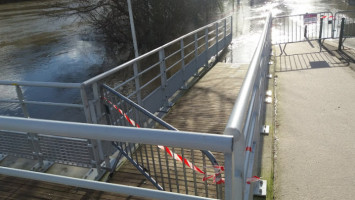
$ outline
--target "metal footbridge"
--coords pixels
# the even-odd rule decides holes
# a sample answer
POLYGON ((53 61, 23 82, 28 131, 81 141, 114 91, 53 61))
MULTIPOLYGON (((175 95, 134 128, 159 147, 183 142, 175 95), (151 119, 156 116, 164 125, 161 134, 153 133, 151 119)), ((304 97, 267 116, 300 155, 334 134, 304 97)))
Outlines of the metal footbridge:
MULTIPOLYGON (((10 182, 16 185, 21 182, 22 178, 31 179, 40 185, 46 181, 54 184, 38 189, 40 194, 46 191, 70 199, 65 193, 69 190, 75 199, 90 195, 96 198, 126 198, 131 195, 138 198, 177 199, 251 199, 255 195, 265 195, 266 183, 258 177, 258 162, 260 158, 261 134, 269 132, 265 122, 265 104, 271 101, 271 94, 267 92, 269 77, 269 61, 273 44, 278 44, 282 54, 287 54, 285 47, 288 43, 304 41, 317 41, 321 44, 325 39, 338 38, 341 43, 352 34, 344 34, 353 24, 347 20, 339 21, 341 13, 316 13, 293 16, 274 17, 267 15, 264 29, 250 65, 246 66, 218 63, 218 59, 232 42, 233 28, 233 18, 228 17, 203 27, 82 83, 64 83, 9 81, 0 81, 2 87, 13 88, 13 94, 6 93, 0 102, 19 106, 22 117, 0 116, 0 184, 4 185, 10 182), (78 98, 71 102, 33 101, 25 97, 30 88, 47 88, 55 90, 70 90, 78 98), (35 117, 35 108, 40 107, 62 107, 67 121, 57 121, 56 117, 43 119, 35 117), (51 173, 51 169, 58 166, 79 171, 76 175, 51 173), (85 116, 85 123, 79 123, 74 115, 68 110, 72 110, 85 116), (26 164, 21 167, 15 164, 24 160, 26 164), (73 192, 71 187, 78 187, 81 192, 73 192)), ((25 195, 27 190, 16 194, 10 189, 3 194, 8 196, 25 195)), ((36 185, 31 190, 36 191, 36 185)))

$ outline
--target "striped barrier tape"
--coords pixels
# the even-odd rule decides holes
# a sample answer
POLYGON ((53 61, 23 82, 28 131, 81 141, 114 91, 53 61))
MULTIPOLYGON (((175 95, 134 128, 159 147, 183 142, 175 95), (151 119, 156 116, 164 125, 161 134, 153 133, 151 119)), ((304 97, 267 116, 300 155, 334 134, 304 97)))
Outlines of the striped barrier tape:
MULTIPOLYGON (((175 153, 168 148, 168 147, 160 145, 158 145, 158 148, 162 150, 167 152, 172 158, 184 164, 193 170, 194 170, 204 175, 203 181, 213 178, 213 182, 217 184, 221 184, 226 182, 225 181, 224 178, 220 178, 219 175, 221 175, 222 171, 224 171, 224 167, 222 166, 213 166, 215 173, 214 175, 206 176, 207 174, 200 169, 191 162, 185 158, 184 158, 180 155, 175 153)), ((140 128, 139 124, 138 124, 133 120, 128 117, 126 113, 123 112, 123 111, 110 101, 107 98, 103 97, 104 100, 115 108, 129 123, 131 125, 135 127, 140 128)))

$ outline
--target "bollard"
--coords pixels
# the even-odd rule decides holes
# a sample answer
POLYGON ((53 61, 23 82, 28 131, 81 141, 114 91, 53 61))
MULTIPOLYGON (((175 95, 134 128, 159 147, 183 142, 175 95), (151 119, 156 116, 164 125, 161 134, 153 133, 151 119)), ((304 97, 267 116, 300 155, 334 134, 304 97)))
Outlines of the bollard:
POLYGON ((342 18, 341 27, 339 38, 339 42, 338 49, 340 51, 343 44, 344 29, 345 25, 345 18, 342 18))

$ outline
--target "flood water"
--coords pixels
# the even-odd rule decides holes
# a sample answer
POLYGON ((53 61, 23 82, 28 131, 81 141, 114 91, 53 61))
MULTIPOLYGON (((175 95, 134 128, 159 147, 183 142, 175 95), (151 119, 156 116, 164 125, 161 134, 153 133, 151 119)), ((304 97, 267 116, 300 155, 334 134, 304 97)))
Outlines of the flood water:
MULTIPOLYGON (((40 14, 45 10, 51 10, 46 6, 49 1, 25 1, 21 2, 0 4, 0 80, 14 80, 54 82, 72 82, 79 83, 102 72, 106 57, 105 48, 93 31, 90 27, 73 16, 65 18, 51 18, 40 14)), ((330 11, 334 13, 339 10, 350 10, 355 9, 344 1, 334 0, 235 0, 234 18, 234 34, 231 49, 224 61, 245 64, 250 62, 264 25, 264 19, 268 12, 272 12, 273 16, 297 14, 326 11, 330 11)), ((59 90, 25 87, 23 91, 27 100, 35 100, 61 102, 76 102, 80 101, 77 90, 59 90)), ((57 114, 64 111, 59 108, 51 108, 40 106, 33 106, 29 109, 36 117, 65 120, 57 114)), ((19 116, 23 115, 19 105, 13 104, 0 104, 0 114, 19 116)), ((16 93, 13 86, 0 86, 1 95, 0 99, 16 99, 16 93)), ((229 14, 233 9, 229 6, 225 11, 225 15, 229 14)), ((65 109, 66 113, 77 112, 70 109, 65 109)), ((78 118, 78 122, 84 120, 83 116, 78 118)))

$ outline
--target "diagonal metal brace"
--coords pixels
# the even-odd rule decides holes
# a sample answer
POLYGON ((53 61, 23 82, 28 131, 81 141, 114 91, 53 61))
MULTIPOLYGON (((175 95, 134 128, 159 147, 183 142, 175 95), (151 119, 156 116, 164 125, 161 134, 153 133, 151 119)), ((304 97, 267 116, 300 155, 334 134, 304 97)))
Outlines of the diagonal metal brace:
POLYGON ((162 186, 160 186, 157 182, 144 168, 128 155, 128 153, 119 146, 116 142, 112 142, 112 145, 120 151, 122 155, 126 157, 128 161, 136 167, 141 174, 145 176, 156 188, 160 190, 164 190, 162 186))

